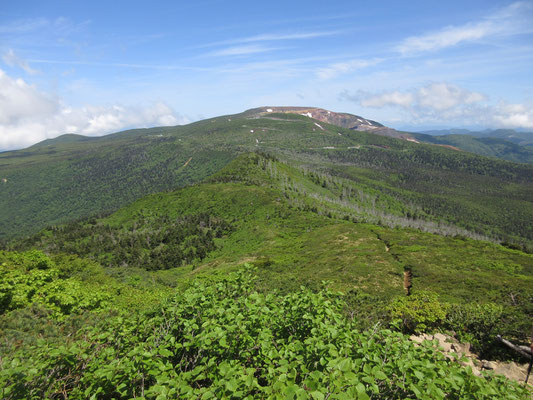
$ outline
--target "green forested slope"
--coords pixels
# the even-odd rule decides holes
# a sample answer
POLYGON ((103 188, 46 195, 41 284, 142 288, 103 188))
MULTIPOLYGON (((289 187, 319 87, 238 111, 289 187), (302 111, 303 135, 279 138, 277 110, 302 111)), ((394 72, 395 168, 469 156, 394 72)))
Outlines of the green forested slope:
POLYGON ((423 134, 413 133, 412 136, 421 141, 426 143, 430 143, 453 146, 464 151, 485 156, 495 157, 514 162, 529 163, 533 163, 533 147, 527 144, 523 145, 514 142, 504 138, 492 137, 478 137, 467 134, 451 134, 435 136, 423 134))
POLYGON ((171 192, 154 194, 141 199, 105 218, 88 220, 52 229, 13 244, 13 248, 20 250, 36 248, 55 254, 68 253, 93 259, 118 277, 126 272, 146 276, 143 270, 155 271, 154 276, 165 282, 174 277, 178 286, 193 276, 224 273, 246 262, 258 265, 259 284, 269 290, 275 288, 285 292, 295 290, 301 285, 319 287, 323 280, 328 280, 335 289, 360 291, 386 302, 403 293, 403 272, 407 267, 415 274, 414 287, 418 290, 431 290, 447 302, 463 304, 471 302, 494 303, 506 308, 507 333, 516 336, 527 335, 533 284, 533 256, 492 243, 479 241, 456 235, 449 237, 402 228, 392 229, 359 222, 367 209, 371 216, 374 204, 354 203, 358 213, 350 215, 350 203, 336 202, 321 193, 326 187, 298 174, 298 170, 278 161, 255 154, 241 156, 205 183, 171 192))
POLYGON ((187 126, 130 131, 91 140, 59 140, 19 151, 0 154, 0 175, 8 180, 0 184, 0 235, 5 238, 33 232, 47 225, 114 210, 146 194, 174 188, 202 180, 218 170, 240 153, 257 150, 272 154, 300 168, 315 180, 343 180, 344 184, 334 183, 323 195, 340 190, 360 202, 374 203, 374 222, 384 221, 386 215, 396 215, 395 224, 414 226, 425 220, 442 225, 451 224, 473 232, 530 246, 533 234, 530 222, 533 218, 533 195, 533 166, 491 159, 436 146, 416 143, 345 129, 295 114, 271 114, 266 117, 246 113, 201 121, 187 126), (365 196, 358 196, 358 189, 365 196))

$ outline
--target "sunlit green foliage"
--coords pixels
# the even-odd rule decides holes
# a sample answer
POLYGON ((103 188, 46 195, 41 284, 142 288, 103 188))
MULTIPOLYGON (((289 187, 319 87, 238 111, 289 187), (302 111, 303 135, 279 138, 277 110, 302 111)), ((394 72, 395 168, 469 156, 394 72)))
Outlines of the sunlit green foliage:
MULTIPOLYGON (((455 236, 458 230, 450 229, 447 236, 425 233, 412 229, 393 229, 352 221, 351 208, 342 203, 328 200, 332 192, 348 198, 352 196, 361 216, 372 207, 372 201, 391 205, 371 191, 351 191, 344 180, 293 168, 268 156, 249 154, 240 157, 204 183, 175 191, 153 194, 137 201, 109 216, 47 230, 26 242, 58 256, 56 251, 67 251, 92 257, 107 267, 106 271, 118 279, 131 285, 143 287, 153 282, 179 288, 194 275, 224 274, 246 261, 257 265, 258 285, 263 290, 278 289, 284 293, 296 290, 302 285, 318 289, 322 280, 329 280, 334 289, 359 292, 357 314, 370 325, 388 318, 384 310, 392 299, 405 296, 402 285, 404 267, 409 266, 413 272, 414 291, 432 291, 438 295, 441 302, 449 304, 490 303, 503 307, 502 317, 494 323, 494 329, 512 340, 525 340, 529 334, 533 300, 533 256, 492 243, 455 236), (200 231, 205 232, 211 220, 214 248, 210 247, 204 258, 170 260, 162 265, 165 269, 152 274, 146 271, 150 264, 135 263, 132 254, 142 260, 150 249, 165 249, 164 233, 183 229, 183 233, 200 231), (176 221, 188 221, 186 225, 169 226, 176 221), (371 312, 377 298, 382 305, 371 312), (149 238, 151 247, 147 247, 145 238, 149 238), (231 230, 226 229, 225 221, 231 225, 231 230), (321 186, 325 180, 327 188, 321 186)), ((65 261, 63 265, 75 265, 65 261)))
POLYGON ((85 310, 92 310, 106 308, 111 297, 102 286, 93 286, 89 291, 81 281, 72 278, 60 279, 61 271, 54 268, 54 263, 40 252, 33 251, 26 254, 22 253, 12 257, 7 256, 8 260, 0 265, 0 314, 16 309, 28 307, 33 304, 39 304, 52 312, 54 316, 60 317, 85 310), (20 263, 21 259, 28 263, 20 263), (13 264, 9 258, 13 259, 13 264))
POLYGON ((424 332, 442 326, 447 314, 446 305, 440 302, 434 292, 421 291, 407 297, 400 297, 396 299, 389 306, 391 317, 395 324, 397 320, 408 332, 424 332))
POLYGON ((448 359, 427 343, 417 347, 401 334, 379 329, 359 331, 355 321, 347 319, 342 314, 342 297, 325 289, 315 292, 305 289, 283 296, 255 292, 247 273, 231 276, 219 282, 197 283, 185 291, 174 295, 155 313, 117 316, 101 322, 98 326, 85 329, 62 345, 52 344, 42 341, 32 347, 31 352, 18 353, 0 364, 0 393, 4 399, 24 398, 28 399, 66 397, 71 399, 140 397, 148 399, 179 398, 193 398, 376 399, 433 398, 528 399, 527 390, 500 377, 475 377, 471 371, 448 359))
MULTIPOLYGON (((525 394, 501 378, 477 378, 427 346, 415 347, 398 331, 453 330, 463 339, 472 341, 476 350, 489 354, 495 332, 520 342, 529 334, 533 302, 533 255, 488 242, 466 238, 477 234, 444 223, 414 204, 405 204, 393 193, 394 185, 365 178, 364 168, 357 167, 358 181, 334 172, 293 166, 267 154, 244 154, 201 184, 144 197, 110 215, 50 228, 8 246, 28 251, 0 253, 0 389, 0 398, 128 398, 135 397, 154 398, 387 398, 442 398, 444 392, 454 398, 524 398, 525 394), (402 284, 405 267, 413 271, 413 296, 405 298, 402 284), (248 274, 226 277, 245 262, 253 264, 256 284, 251 283, 248 274), (348 292, 344 297, 324 289, 323 280, 328 280, 330 288, 348 292), (448 235, 437 235, 400 227, 411 226, 448 235), (160 302, 170 291, 169 286, 177 289, 161 306, 160 302)), ((386 178, 400 183, 404 178, 397 173, 386 178)), ((305 116, 296 120, 306 128, 305 116)))

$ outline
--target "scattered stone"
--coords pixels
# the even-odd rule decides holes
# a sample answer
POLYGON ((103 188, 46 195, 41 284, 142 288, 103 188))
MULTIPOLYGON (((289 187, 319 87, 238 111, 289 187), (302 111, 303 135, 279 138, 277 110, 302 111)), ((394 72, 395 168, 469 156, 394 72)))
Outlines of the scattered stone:
POLYGON ((515 380, 520 382, 524 382, 526 377, 527 371, 527 364, 522 365, 515 362, 510 362, 508 363, 494 363, 494 370, 493 368, 494 373, 506 376, 509 379, 515 380))
POLYGON ((496 362, 492 361, 483 360, 481 361, 482 367, 482 369, 493 370, 495 370, 497 367, 498 366, 496 362))
POLYGON ((434 339, 438 340, 439 345, 443 350, 443 351, 447 353, 451 352, 452 348, 452 344, 448 342, 448 337, 442 333, 438 333, 434 335, 434 339))
POLYGON ((409 339, 414 342, 418 344, 420 344, 425 340, 422 336, 412 335, 411 335, 409 339))
POLYGON ((438 346, 442 352, 447 358, 457 360, 460 365, 471 368, 473 374, 477 376, 482 376, 482 371, 502 375, 509 379, 520 382, 525 382, 528 364, 519 364, 515 362, 503 362, 487 360, 480 360, 477 355, 471 352, 471 344, 467 343, 461 343, 454 337, 440 333, 433 334, 435 335, 427 334, 411 335, 410 339, 417 346, 427 340, 429 341, 438 340, 438 346), (452 352, 457 354, 458 359, 451 355, 452 352))
POLYGON ((454 342, 456 343, 452 343, 452 350, 457 353, 461 355, 471 354, 471 344, 469 343, 464 343, 454 342))

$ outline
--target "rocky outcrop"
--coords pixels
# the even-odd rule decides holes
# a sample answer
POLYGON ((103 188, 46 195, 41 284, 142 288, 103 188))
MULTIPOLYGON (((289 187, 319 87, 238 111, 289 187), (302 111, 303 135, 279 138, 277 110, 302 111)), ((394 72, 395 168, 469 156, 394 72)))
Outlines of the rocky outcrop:
POLYGON ((525 382, 528 364, 521 364, 514 362, 505 362, 484 360, 480 359, 476 354, 471 352, 471 346, 467 343, 461 343, 451 336, 438 333, 436 334, 428 334, 414 335, 410 336, 410 340, 419 344, 425 341, 437 341, 437 346, 445 355, 451 359, 456 359, 465 367, 469 366, 475 375, 480 376, 482 371, 491 371, 496 374, 502 375, 512 380, 520 382, 525 382), (453 353, 456 353, 457 359, 453 353))

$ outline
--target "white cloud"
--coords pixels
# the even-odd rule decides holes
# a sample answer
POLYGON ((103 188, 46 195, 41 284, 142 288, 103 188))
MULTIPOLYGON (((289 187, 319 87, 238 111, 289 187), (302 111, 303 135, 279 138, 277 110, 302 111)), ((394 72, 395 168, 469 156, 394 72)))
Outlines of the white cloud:
POLYGON ((365 107, 369 107, 380 108, 386 106, 391 106, 410 107, 414 101, 414 96, 410 93, 404 93, 397 91, 390 92, 384 93, 377 95, 373 95, 365 97, 361 100, 361 104, 365 107))
POLYGON ((461 26, 450 26, 438 31, 428 33, 418 36, 408 37, 396 47, 397 51, 404 55, 437 50, 457 45, 464 42, 470 42, 499 35, 509 35, 528 32, 532 32, 531 17, 532 4, 527 2, 515 2, 509 6, 500 10, 478 22, 471 22, 461 26))
POLYGON ((12 67, 17 67, 21 68, 29 74, 34 74, 38 73, 38 71, 31 68, 26 60, 24 60, 16 55, 12 49, 10 49, 5 53, 3 54, 2 58, 4 62, 8 65, 12 67))
MULTIPOLYGON (((391 91, 374 94, 360 91, 353 95, 343 91, 339 98, 359 103, 362 107, 377 108, 396 107, 403 111, 411 124, 438 124, 471 126, 478 125, 492 128, 501 127, 533 129, 533 107, 522 104, 511 104, 503 102, 496 104, 490 104, 488 98, 481 93, 468 90, 449 83, 432 83, 422 87, 406 91, 391 91)), ((409 122, 404 118, 404 123, 409 122)))
POLYGON ((323 68, 320 68, 317 72, 317 76, 321 79, 329 79, 345 74, 350 73, 359 69, 375 65, 382 61, 379 59, 373 59, 369 60, 361 59, 355 59, 350 61, 335 63, 331 64, 323 68))
POLYGON ((40 92, 32 86, 29 85, 21 79, 14 79, 10 77, 0 69, 0 122, 1 126, 18 124, 21 121, 31 118, 42 118, 57 112, 59 107, 57 100, 40 92))
POLYGON ((168 106, 162 103, 157 103, 147 107, 133 106, 89 106, 77 108, 68 107, 60 100, 38 90, 21 79, 13 79, 0 69, 0 149, 4 150, 20 148, 28 146, 48 138, 52 138, 67 133, 73 133, 92 136, 97 136, 127 128, 169 125, 175 125, 188 122, 185 118, 178 115, 168 106))
POLYGON ((441 111, 447 110, 462 105, 467 105, 483 101, 486 98, 481 94, 476 92, 472 92, 454 85, 443 83, 433 83, 429 85, 421 88, 415 93, 415 96, 419 107, 441 111))
POLYGON ((508 104, 502 103, 496 107, 493 117, 496 122, 503 126, 513 128, 526 128, 530 129, 533 128, 533 106, 528 107, 521 104, 508 104))
POLYGON ((404 40, 401 44, 397 46, 396 50, 403 54, 407 54, 435 50, 456 45, 462 42, 477 40, 496 32, 501 28, 490 22, 484 22, 476 24, 471 24, 459 27, 448 27, 441 31, 420 36, 410 37, 404 40))
POLYGON ((381 108, 389 106, 396 106, 414 111, 424 110, 427 112, 443 112, 457 107, 481 102, 485 100, 485 96, 480 93, 470 91, 448 83, 432 83, 418 89, 404 92, 398 91, 385 92, 378 94, 371 94, 363 92, 359 92, 355 99, 359 101, 362 106, 368 107, 381 108))

